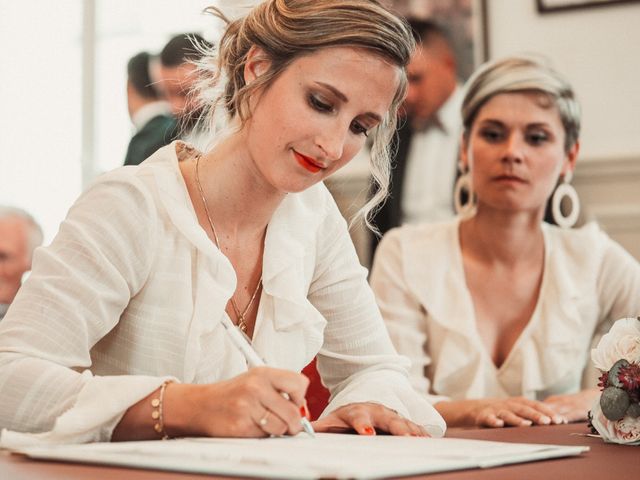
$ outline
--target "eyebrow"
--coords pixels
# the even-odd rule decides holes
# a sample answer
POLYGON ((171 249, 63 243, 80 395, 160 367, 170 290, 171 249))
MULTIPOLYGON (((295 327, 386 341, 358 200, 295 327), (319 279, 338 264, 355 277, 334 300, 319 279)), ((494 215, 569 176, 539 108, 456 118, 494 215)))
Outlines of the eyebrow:
MULTIPOLYGON (((525 125, 526 128, 536 128, 545 127, 550 128, 550 124, 546 122, 533 122, 525 125)), ((503 121, 495 119, 484 119, 479 123, 484 123, 491 124, 499 126, 503 126, 507 125, 503 121)))
MULTIPOLYGON (((315 83, 320 86, 330 91, 339 99, 346 104, 349 101, 345 94, 333 86, 329 84, 322 82, 316 81, 315 83)), ((379 123, 382 122, 382 117, 374 112, 366 112, 364 115, 371 118, 379 123)))

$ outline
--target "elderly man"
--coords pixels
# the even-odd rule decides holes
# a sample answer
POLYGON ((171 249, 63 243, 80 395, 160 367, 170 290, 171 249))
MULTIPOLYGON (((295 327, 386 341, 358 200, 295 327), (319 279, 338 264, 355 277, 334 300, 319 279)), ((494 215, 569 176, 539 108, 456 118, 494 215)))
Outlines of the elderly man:
POLYGON ((26 212, 20 209, 10 207, 0 206, 0 319, 2 319, 21 285, 24 273, 30 270, 33 253, 36 247, 42 244, 43 238, 42 230, 32 217, 26 212))

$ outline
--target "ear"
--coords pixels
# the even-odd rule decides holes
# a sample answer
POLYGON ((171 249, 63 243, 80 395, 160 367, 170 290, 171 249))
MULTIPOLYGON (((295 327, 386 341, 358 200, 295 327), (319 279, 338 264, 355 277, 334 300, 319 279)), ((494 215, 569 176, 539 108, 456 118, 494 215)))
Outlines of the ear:
POLYGON ((579 141, 576 141, 575 143, 567 153, 562 171, 562 175, 564 176, 570 173, 572 174, 575 168, 575 166, 580 147, 579 141))
POLYGON ((268 70, 270 63, 266 54, 260 47, 253 45, 249 50, 244 68, 244 79, 246 84, 249 84, 268 70))

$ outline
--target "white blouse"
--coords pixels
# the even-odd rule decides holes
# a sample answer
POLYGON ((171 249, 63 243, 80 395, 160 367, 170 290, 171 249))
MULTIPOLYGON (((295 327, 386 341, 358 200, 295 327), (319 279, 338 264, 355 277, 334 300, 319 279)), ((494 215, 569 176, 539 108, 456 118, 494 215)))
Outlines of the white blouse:
MULTIPOLYGON (((247 370, 246 362, 227 337, 219 322, 237 283, 231 263, 209 239, 198 222, 179 168, 175 143, 159 150, 138 167, 124 167, 103 175, 74 204, 50 247, 36 250, 33 270, 0 325, 0 418, 2 444, 107 441, 126 409, 156 389, 166 377, 189 383, 207 383, 225 380, 247 370)), ((408 360, 395 352, 366 279, 366 271, 359 264, 344 221, 323 183, 301 193, 288 195, 276 211, 266 231, 263 265, 263 286, 252 344, 268 365, 300 372, 318 353, 318 370, 333 395, 325 413, 351 402, 377 401, 422 425, 434 436, 444 435, 445 423, 432 406, 412 389, 407 377, 408 360)))
MULTIPOLYGON (((459 237, 459 218, 444 223, 404 226, 387 233, 378 247, 370 281, 393 342, 400 353, 412 360, 411 381, 418 391, 428 393, 433 403, 448 398, 456 400, 489 397, 521 396, 541 400, 552 394, 579 392, 593 337, 607 330, 615 319, 640 315, 640 266, 634 258, 593 224, 574 230, 564 230, 544 224, 545 260, 543 279, 538 300, 531 318, 502 365, 497 369, 483 343, 477 329, 473 302, 465 280, 459 237)), ((595 371, 590 378, 585 378, 590 386, 597 382, 595 371)))

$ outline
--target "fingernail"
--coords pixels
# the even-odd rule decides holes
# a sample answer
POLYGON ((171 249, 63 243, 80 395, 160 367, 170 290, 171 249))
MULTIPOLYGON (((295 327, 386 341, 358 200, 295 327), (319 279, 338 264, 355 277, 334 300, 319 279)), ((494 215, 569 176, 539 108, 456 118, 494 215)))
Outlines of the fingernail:
POLYGON ((365 426, 363 430, 366 435, 374 435, 375 431, 374 430, 371 426, 365 426))
POLYGON ((521 423, 522 426, 530 426, 532 425, 532 421, 530 420, 523 420, 521 423))
POLYGON ((556 424, 566 423, 566 420, 562 417, 558 415, 557 415, 553 417, 553 423, 556 424))
MULTIPOLYGON (((550 417, 546 416, 542 416, 540 419, 540 423, 545 425, 549 425, 551 422, 552 421, 550 417)), ((554 417, 554 423, 558 423, 555 420, 556 417, 554 417)))

